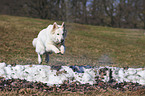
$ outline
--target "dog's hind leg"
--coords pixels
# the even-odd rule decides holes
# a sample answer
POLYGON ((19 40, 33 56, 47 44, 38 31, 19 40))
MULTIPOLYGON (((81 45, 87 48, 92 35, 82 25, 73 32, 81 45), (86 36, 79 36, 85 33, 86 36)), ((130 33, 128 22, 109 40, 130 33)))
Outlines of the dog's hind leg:
POLYGON ((46 57, 45 60, 47 64, 49 61, 49 54, 50 53, 46 52, 46 57))
POLYGON ((42 54, 41 56, 38 52, 38 61, 40 65, 42 62, 42 54))

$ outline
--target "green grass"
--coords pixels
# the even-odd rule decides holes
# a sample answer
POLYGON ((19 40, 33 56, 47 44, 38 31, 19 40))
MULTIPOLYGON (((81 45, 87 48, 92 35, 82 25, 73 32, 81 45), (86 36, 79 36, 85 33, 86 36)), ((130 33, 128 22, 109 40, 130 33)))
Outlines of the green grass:
MULTIPOLYGON (((66 23, 67 31, 68 29, 68 34, 66 40, 66 51, 65 55, 59 55, 53 54, 50 56, 50 60, 49 65, 82 65, 103 66, 107 66, 105 65, 121 67, 125 66, 134 67, 144 67, 145 65, 145 37, 144 33, 145 31, 140 29, 126 29, 116 28, 97 26, 85 25, 74 23, 66 23)), ((45 28, 50 24, 53 24, 54 21, 38 19, 36 18, 18 17, 14 16, 0 15, 0 62, 5 62, 9 64, 14 64, 12 63, 21 64, 38 64, 37 59, 37 55, 35 51, 35 49, 32 45, 32 42, 33 38, 37 37, 39 31, 45 28)), ((63 22, 57 21, 58 24, 61 24, 63 22)), ((43 64, 47 64, 44 61, 43 64)))

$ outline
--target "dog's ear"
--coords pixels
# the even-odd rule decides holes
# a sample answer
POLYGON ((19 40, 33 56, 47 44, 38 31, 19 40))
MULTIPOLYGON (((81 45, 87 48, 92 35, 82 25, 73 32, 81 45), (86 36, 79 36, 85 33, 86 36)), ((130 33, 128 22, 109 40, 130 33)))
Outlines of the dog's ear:
POLYGON ((63 22, 61 26, 63 29, 65 27, 65 23, 63 22))
POLYGON ((57 23, 55 21, 53 25, 53 30, 58 28, 57 23))
POLYGON ((55 29, 59 28, 58 27, 56 22, 54 22, 52 30, 53 35, 55 33, 55 29))

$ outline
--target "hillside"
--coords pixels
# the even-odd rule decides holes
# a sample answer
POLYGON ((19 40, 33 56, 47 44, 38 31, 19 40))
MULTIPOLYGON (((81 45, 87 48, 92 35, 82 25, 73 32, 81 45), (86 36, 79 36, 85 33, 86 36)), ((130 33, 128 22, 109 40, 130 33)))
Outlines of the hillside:
MULTIPOLYGON (((107 65, 110 66, 114 66, 123 67, 127 66, 132 67, 141 67, 145 66, 145 37, 144 33, 145 31, 140 29, 125 29, 106 27, 97 26, 85 25, 73 23, 66 23, 68 34, 66 40, 66 51, 65 55, 59 55, 53 54, 50 56, 50 60, 49 65, 82 65, 103 66, 107 65)), ((8 64, 38 64, 37 59, 37 55, 33 46, 32 45, 32 40, 36 37, 40 30, 47 27, 48 25, 53 23, 54 21, 38 19, 34 18, 21 17, 2 15, 0 15, 0 62, 5 62, 8 64)), ((60 21, 55 21, 59 24, 63 23, 60 21)), ((46 64, 44 61, 42 64, 46 64)))

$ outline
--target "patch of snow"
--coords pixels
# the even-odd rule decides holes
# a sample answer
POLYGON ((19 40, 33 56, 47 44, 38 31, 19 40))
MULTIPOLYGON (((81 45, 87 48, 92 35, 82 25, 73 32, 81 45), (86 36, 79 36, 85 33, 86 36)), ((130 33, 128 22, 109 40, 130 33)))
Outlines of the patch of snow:
POLYGON ((0 75, 1 77, 5 77, 6 79, 10 79, 14 78, 15 79, 19 78, 20 79, 24 79, 30 81, 34 81, 46 83, 49 85, 57 84, 57 85, 61 84, 65 81, 74 82, 76 81, 82 83, 80 84, 84 84, 88 83, 92 85, 96 83, 96 77, 102 77, 103 75, 102 81, 107 82, 109 81, 111 77, 115 80, 119 82, 125 82, 123 81, 137 83, 144 85, 145 85, 145 69, 141 68, 132 68, 126 69, 115 67, 108 67, 110 66, 102 67, 93 67, 93 68, 90 66, 61 66, 61 67, 58 71, 50 67, 52 66, 42 65, 18 65, 14 66, 8 65, 4 63, 0 63, 0 75), (101 74, 100 71, 101 69, 106 74, 101 74))

